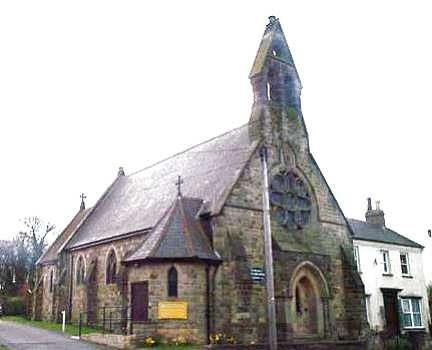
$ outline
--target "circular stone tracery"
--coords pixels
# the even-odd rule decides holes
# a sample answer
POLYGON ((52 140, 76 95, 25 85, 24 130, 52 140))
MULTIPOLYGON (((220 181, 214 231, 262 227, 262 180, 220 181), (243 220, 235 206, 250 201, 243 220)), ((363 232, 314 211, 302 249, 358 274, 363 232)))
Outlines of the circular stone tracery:
POLYGON ((270 200, 274 208, 277 222, 282 226, 288 229, 301 229, 310 222, 311 210, 311 202, 309 193, 304 183, 299 176, 292 171, 278 173, 274 176, 271 183, 270 200))

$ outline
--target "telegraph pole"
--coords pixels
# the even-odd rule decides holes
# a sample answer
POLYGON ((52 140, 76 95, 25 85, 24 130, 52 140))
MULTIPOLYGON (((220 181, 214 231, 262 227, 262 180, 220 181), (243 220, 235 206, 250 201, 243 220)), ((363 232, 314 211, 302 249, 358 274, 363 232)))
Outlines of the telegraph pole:
POLYGON ((265 263, 266 281, 267 303, 268 329, 268 337, 270 348, 270 350, 277 350, 277 341, 276 318, 274 288, 272 243, 271 234, 270 214, 269 191, 267 160, 267 150, 266 146, 262 146, 260 150, 260 155, 262 167, 263 183, 262 191, 263 207, 264 240, 265 250, 265 263))

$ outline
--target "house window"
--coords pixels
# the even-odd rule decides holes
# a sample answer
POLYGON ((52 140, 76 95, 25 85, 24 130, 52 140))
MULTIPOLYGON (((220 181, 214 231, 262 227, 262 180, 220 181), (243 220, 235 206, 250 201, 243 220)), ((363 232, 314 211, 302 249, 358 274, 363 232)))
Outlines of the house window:
POLYGON ((382 250, 381 253, 382 257, 383 273, 386 274, 390 274, 391 272, 390 264, 389 253, 387 250, 382 250))
POLYGON ((359 248, 358 246, 354 246, 354 257, 356 264, 358 273, 359 272, 361 272, 360 265, 360 261, 359 248))
POLYGON ((401 299, 403 319, 403 328, 419 328, 423 327, 422 320, 420 298, 405 298, 401 299))
POLYGON ((53 285, 54 273, 52 269, 50 273, 50 277, 49 292, 52 293, 53 291, 53 285))
POLYGON ((406 275, 404 276, 410 275, 409 261, 408 254, 408 253, 400 253, 400 258, 402 275, 406 275))
POLYGON ((82 256, 80 256, 77 263, 76 281, 77 285, 84 283, 85 271, 85 269, 84 260, 82 256))
POLYGON ((369 324, 370 325, 371 325, 370 312, 370 297, 371 297, 370 295, 366 295, 365 298, 365 302, 366 314, 367 320, 369 324))
POLYGON ((170 268, 168 272, 168 296, 171 297, 177 297, 178 293, 178 276, 176 268, 174 266, 170 268))
POLYGON ((115 283, 117 270, 116 272, 116 268, 117 260, 114 250, 111 250, 108 257, 106 267, 106 284, 110 284, 115 283))

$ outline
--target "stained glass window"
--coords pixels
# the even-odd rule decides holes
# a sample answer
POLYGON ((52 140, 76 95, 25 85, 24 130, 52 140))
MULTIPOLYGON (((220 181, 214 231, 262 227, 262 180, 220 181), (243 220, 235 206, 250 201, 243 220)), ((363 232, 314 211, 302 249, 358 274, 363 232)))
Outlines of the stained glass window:
POLYGON ((176 268, 173 266, 169 269, 168 274, 168 296, 171 297, 177 297, 178 293, 178 276, 176 268))
POLYGON ((78 260, 77 265, 76 280, 78 285, 83 283, 84 282, 85 270, 84 261, 82 256, 80 256, 78 260))
POLYGON ((280 225, 288 229, 301 229, 310 222, 311 208, 311 202, 310 195, 305 184, 297 174, 292 171, 287 171, 289 172, 280 173, 274 176, 271 185, 271 194, 270 199, 274 209, 276 219, 280 225))
POLYGON ((110 284, 115 283, 116 276, 117 270, 116 268, 117 260, 114 250, 111 250, 111 251, 108 257, 106 267, 106 284, 110 284))

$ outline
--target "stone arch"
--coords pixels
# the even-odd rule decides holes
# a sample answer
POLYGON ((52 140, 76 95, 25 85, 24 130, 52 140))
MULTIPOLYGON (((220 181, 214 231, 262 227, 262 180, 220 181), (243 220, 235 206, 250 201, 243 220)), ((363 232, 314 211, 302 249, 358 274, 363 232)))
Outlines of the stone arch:
POLYGON ((288 286, 288 295, 291 301, 290 310, 293 332, 295 336, 322 336, 327 335, 329 327, 329 319, 328 315, 329 311, 328 304, 330 293, 327 281, 323 273, 316 265, 309 261, 305 261, 298 265, 294 270, 288 286))

